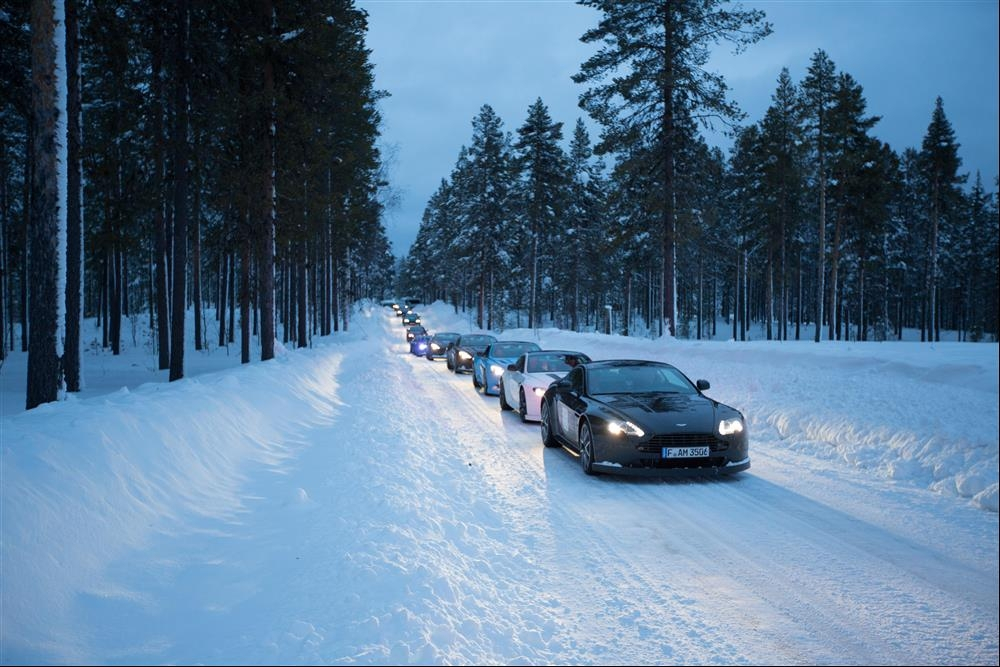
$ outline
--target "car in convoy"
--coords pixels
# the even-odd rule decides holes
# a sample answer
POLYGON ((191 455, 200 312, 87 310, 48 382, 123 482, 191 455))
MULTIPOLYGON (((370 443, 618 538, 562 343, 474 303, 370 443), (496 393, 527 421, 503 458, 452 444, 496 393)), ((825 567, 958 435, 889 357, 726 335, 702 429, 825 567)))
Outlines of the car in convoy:
POLYGON ((584 353, 570 350, 538 350, 524 353, 512 363, 506 366, 501 376, 498 389, 501 411, 516 409, 522 421, 539 421, 541 398, 551 383, 563 377, 578 364, 590 362, 591 358, 584 353))
POLYGON ((427 336, 428 332, 424 326, 417 324, 419 325, 412 325, 407 327, 406 332, 406 338, 407 342, 412 342, 415 337, 420 336, 427 336))
POLYGON ((445 357, 449 346, 459 338, 460 334, 456 332, 437 332, 430 337, 426 351, 425 357, 432 361, 436 359, 445 357))
POLYGON ((428 332, 414 336, 410 341, 409 344, 410 353, 419 356, 425 356, 428 348, 431 336, 428 332))
POLYGON ((608 473, 643 475, 735 474, 750 467, 747 424, 739 410, 703 395, 711 387, 705 379, 694 383, 673 365, 656 361, 624 359, 595 361, 577 366, 545 391, 540 405, 541 437, 546 447, 562 447, 577 457, 585 474, 608 473))
POLYGON ((464 372, 471 372, 473 367, 473 360, 477 354, 482 352, 491 344, 497 340, 494 335, 482 333, 469 333, 461 335, 446 351, 447 368, 455 373, 464 372))
POLYGON ((472 380, 474 388, 487 395, 495 395, 499 393, 499 380, 507 366, 512 363, 521 355, 527 352, 541 349, 537 343, 529 341, 496 341, 487 346, 482 352, 475 355, 473 359, 472 380))
POLYGON ((413 311, 410 311, 405 313, 402 317, 402 323, 404 327, 407 327, 421 324, 421 319, 419 314, 413 311))

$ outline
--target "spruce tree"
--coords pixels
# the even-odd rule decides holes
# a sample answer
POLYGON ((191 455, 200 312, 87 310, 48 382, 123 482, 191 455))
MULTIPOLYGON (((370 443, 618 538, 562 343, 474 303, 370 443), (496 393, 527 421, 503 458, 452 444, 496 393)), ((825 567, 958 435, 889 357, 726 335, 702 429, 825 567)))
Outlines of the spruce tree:
POLYGON ((517 131, 519 136, 514 148, 517 153, 516 163, 521 175, 519 200, 523 208, 527 273, 529 277, 528 328, 539 327, 539 263, 551 266, 551 244, 562 235, 558 227, 566 205, 567 174, 566 157, 559 144, 562 139, 562 123, 552 121, 547 108, 539 97, 529 108, 527 119, 517 131))
POLYGON ((819 343, 824 319, 826 260, 827 195, 830 118, 835 101, 836 77, 834 63, 822 49, 813 55, 805 80, 801 83, 802 93, 801 110, 814 164, 813 171, 817 185, 818 219, 816 282, 814 309, 814 341, 819 343))
POLYGON ((926 326, 922 328, 922 340, 940 341, 940 317, 938 301, 941 230, 942 225, 959 214, 958 207, 961 198, 960 185, 965 182, 966 176, 958 174, 962 159, 958 155, 959 146, 950 123, 945 115, 942 98, 937 97, 931 121, 923 140, 919 158, 919 167, 928 189, 929 225, 927 232, 927 250, 925 276, 926 326))
POLYGON ((723 0, 660 0, 628 4, 613 0, 580 0, 580 4, 595 8, 603 14, 597 27, 587 31, 580 39, 587 43, 602 43, 600 51, 582 64, 573 81, 594 84, 580 97, 580 106, 605 128, 596 151, 644 156, 642 161, 628 164, 628 169, 652 174, 658 189, 658 206, 664 288, 661 301, 668 334, 675 334, 675 168, 676 152, 684 137, 677 133, 676 122, 684 115, 710 125, 714 119, 729 123, 742 117, 738 107, 727 99, 727 87, 721 75, 705 70, 713 43, 728 42, 738 51, 771 33, 762 11, 726 8, 723 0), (634 150, 645 145, 649 150, 640 154, 634 150))

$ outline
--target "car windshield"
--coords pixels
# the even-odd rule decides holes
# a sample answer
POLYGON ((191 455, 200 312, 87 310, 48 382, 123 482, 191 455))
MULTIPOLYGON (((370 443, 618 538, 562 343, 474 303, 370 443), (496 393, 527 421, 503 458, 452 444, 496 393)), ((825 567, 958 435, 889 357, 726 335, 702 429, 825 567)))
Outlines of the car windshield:
POLYGON ((515 358, 526 352, 539 349, 537 344, 529 342, 512 342, 510 343, 500 343, 494 344, 491 351, 493 357, 515 358))
POLYGON ((624 393, 673 393, 694 394, 697 390, 680 372, 670 366, 648 365, 628 365, 591 368, 588 377, 589 394, 624 393))
POLYGON ((460 343, 464 346, 477 347, 484 347, 495 341, 491 336, 483 335, 463 336, 460 343))
POLYGON ((589 361, 589 358, 581 354, 547 353, 548 354, 532 355, 528 356, 526 362, 526 372, 531 373, 558 372, 563 373, 567 372, 578 363, 589 361))

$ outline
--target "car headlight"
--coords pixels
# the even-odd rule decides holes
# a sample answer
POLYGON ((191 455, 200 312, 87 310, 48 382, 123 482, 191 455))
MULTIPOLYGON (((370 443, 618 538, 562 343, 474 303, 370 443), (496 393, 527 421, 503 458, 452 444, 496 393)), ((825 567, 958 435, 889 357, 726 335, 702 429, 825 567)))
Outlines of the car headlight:
POLYGON ((502 376, 504 369, 502 366, 496 365, 491 365, 490 371, 493 375, 498 377, 502 376))
POLYGON ((719 433, 722 435, 731 435, 741 433, 744 429, 742 420, 738 418, 733 418, 729 419, 724 419, 719 422, 719 433))
POLYGON ((613 435, 625 435, 638 437, 642 437, 645 435, 644 431, 635 424, 629 421, 617 421, 608 423, 608 431, 613 435))
POLYGON ((431 349, 435 351, 438 351, 442 348, 437 344, 431 344, 431 349))
POLYGON ((536 396, 541 397, 545 395, 546 389, 545 387, 535 387, 531 390, 536 396))
POLYGON ((467 360, 472 358, 472 357, 468 352, 464 351, 459 351, 458 353, 458 357, 463 360, 467 360))

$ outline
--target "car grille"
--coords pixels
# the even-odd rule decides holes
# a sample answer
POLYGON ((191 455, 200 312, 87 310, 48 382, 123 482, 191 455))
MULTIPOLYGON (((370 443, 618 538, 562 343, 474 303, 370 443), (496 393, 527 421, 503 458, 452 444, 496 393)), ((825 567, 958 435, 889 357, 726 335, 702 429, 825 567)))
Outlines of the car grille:
POLYGON ((723 467, 726 463, 725 457, 718 457, 677 459, 644 458, 639 459, 637 463, 630 467, 637 468, 671 469, 692 468, 723 467))
POLYGON ((678 434, 658 434, 643 442, 637 447, 640 452, 659 454, 663 447, 674 447, 709 446, 711 452, 725 451, 728 447, 728 443, 718 439, 712 434, 699 434, 682 433, 678 434))

